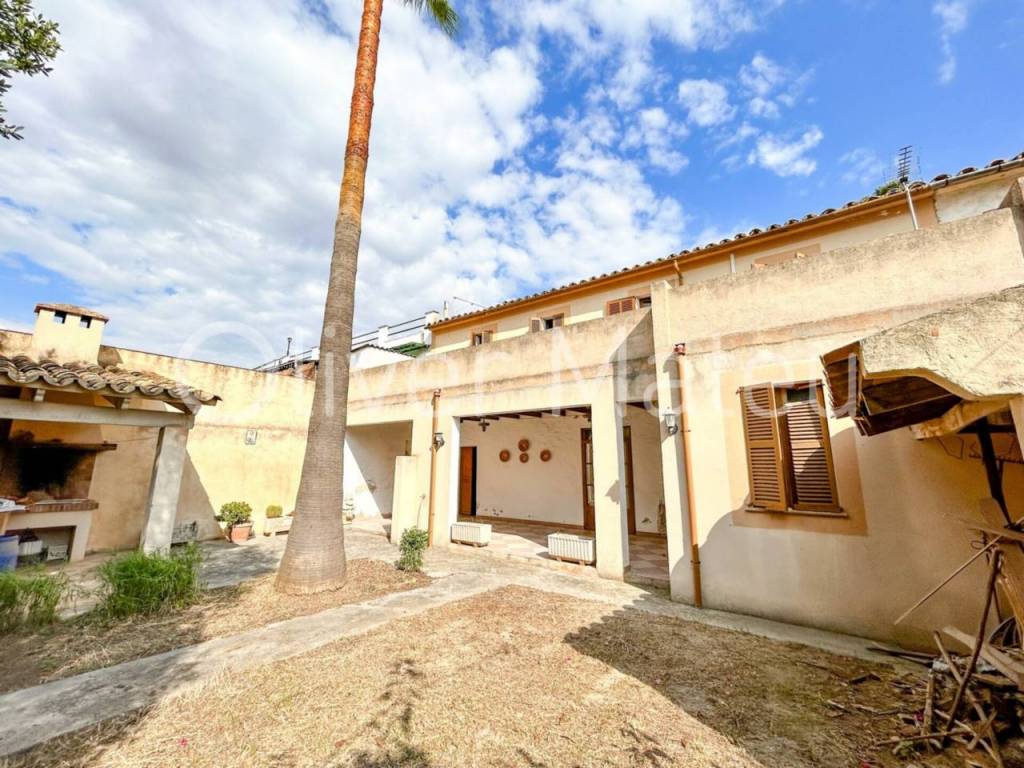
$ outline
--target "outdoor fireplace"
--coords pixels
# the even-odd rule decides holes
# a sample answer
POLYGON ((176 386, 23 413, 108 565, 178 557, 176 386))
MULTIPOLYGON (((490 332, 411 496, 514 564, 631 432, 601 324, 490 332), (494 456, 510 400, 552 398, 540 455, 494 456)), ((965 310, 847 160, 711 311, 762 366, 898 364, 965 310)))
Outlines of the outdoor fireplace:
POLYGON ((65 442, 58 440, 41 441, 28 431, 4 437, 0 428, 0 497, 14 500, 19 511, 5 516, 4 527, 10 533, 31 531, 44 542, 52 558, 54 552, 77 559, 84 555, 92 513, 99 505, 89 497, 97 453, 114 449, 117 445, 105 443, 91 444, 65 442))
MULTIPOLYGON (((113 444, 69 444, 58 441, 36 442, 31 434, 23 434, 0 443, 0 497, 9 497, 29 506, 44 502, 87 502, 97 453, 115 448, 113 444)), ((66 503, 61 508, 69 507, 66 503)))

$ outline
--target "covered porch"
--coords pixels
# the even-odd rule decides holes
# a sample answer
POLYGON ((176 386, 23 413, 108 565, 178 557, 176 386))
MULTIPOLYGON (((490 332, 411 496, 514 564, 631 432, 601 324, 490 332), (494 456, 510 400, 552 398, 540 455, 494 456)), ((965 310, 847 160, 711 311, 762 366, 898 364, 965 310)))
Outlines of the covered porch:
MULTIPOLYGON (((595 559, 602 530, 610 531, 597 524, 598 493, 595 489, 595 450, 607 450, 593 428, 591 406, 566 406, 541 410, 459 416, 456 496, 458 521, 490 524, 492 534, 486 551, 510 558, 556 562, 559 554, 549 552, 548 534, 562 533, 594 542, 595 559)), ((643 584, 668 585, 668 563, 660 453, 660 427, 657 416, 641 403, 621 405, 621 441, 614 446, 620 463, 624 504, 617 507, 627 554, 621 577, 643 584)))
MULTIPOLYGON (((573 534, 586 534, 578 527, 527 521, 513 521, 482 517, 460 516, 460 522, 472 522, 487 523, 492 526, 491 540, 487 550, 497 555, 511 559, 551 563, 558 562, 548 553, 547 538, 549 533, 563 532, 573 534)), ((656 534, 631 534, 629 538, 630 561, 625 580, 633 583, 664 587, 669 586, 667 543, 665 536, 656 534)))

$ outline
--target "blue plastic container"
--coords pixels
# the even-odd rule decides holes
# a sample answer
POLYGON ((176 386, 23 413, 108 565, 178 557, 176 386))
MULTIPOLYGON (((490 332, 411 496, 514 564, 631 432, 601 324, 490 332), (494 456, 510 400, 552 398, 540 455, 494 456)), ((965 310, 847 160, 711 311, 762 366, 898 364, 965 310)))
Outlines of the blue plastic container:
POLYGON ((15 535, 9 535, 5 536, 0 536, 0 571, 15 570, 17 565, 19 544, 19 536, 15 535))

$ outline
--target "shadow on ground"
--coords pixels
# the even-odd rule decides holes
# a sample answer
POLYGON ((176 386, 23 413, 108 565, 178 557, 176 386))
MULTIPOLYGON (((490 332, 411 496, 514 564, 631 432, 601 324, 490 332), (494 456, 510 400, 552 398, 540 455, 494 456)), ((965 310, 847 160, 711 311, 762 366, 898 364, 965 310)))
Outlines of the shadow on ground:
MULTIPOLYGON (((838 656, 797 644, 773 641, 739 632, 679 620, 627 607, 567 635, 564 640, 579 652, 600 661, 654 689, 692 719, 720 733, 764 765, 797 768, 828 765, 904 766, 907 762, 875 744, 899 732, 901 711, 912 715, 919 710, 921 699, 915 687, 923 684, 923 675, 897 672, 889 666, 838 656), (862 683, 849 682, 869 674, 862 683)), ((659 746, 657 734, 632 733, 636 764, 659 765, 659 746)), ((932 756, 928 766, 963 766, 963 756, 932 756)))

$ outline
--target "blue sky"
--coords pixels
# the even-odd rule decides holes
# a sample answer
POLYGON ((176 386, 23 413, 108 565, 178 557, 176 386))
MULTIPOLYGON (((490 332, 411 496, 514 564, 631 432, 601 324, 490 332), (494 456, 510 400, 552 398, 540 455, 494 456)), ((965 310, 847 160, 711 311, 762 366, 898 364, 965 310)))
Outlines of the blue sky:
MULTIPOLYGON (((801 1, 789 0, 457 0, 464 32, 451 42, 394 0, 386 3, 358 287, 357 331, 407 319, 457 296, 488 304, 859 198, 883 180, 898 146, 914 144, 923 178, 1024 151, 1024 111, 1016 79, 1024 6, 1008 0, 801 1)), ((61 23, 64 49, 50 78, 16 79, 7 103, 12 121, 25 125, 25 141, 0 144, 0 327, 27 327, 37 300, 87 304, 112 316, 107 341, 159 352, 251 365, 280 353, 288 335, 300 346, 316 343, 344 141, 359 5, 356 0, 180 0, 171 11, 158 2, 37 0, 37 9, 61 23)))

